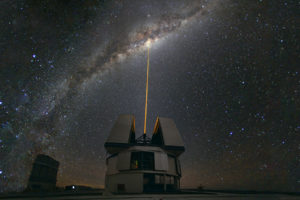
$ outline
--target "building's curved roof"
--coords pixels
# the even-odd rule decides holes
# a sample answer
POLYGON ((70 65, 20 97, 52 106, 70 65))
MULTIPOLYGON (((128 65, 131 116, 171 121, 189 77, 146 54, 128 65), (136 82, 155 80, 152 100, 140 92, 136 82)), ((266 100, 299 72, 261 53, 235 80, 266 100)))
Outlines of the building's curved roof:
POLYGON ((180 155, 185 150, 183 141, 179 132, 173 120, 169 118, 157 117, 153 133, 151 140, 149 138, 149 142, 139 144, 135 138, 135 119, 133 115, 120 115, 118 118, 111 131, 110 134, 105 143, 105 147, 107 151, 111 154, 118 153, 124 149, 134 145, 145 145, 145 144, 154 146, 158 146, 176 155, 180 155))

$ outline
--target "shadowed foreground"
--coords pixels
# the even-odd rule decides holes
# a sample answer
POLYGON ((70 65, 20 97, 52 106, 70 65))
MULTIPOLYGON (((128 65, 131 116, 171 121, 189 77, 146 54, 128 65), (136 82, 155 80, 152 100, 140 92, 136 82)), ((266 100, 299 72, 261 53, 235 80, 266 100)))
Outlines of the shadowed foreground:
POLYGON ((104 196, 100 193, 93 193, 87 194, 89 193, 75 194, 66 193, 64 194, 60 194, 38 195, 39 194, 33 195, 14 195, 0 196, 0 199, 10 199, 8 200, 17 199, 39 199, 41 198, 45 200, 60 200, 64 199, 69 200, 88 200, 92 199, 95 200, 100 199, 98 200, 105 199, 112 199, 119 200, 124 199, 131 200, 129 199, 140 200, 146 199, 161 200, 169 200, 173 199, 180 200, 194 200, 198 199, 205 200, 216 200, 233 199, 240 200, 238 199, 247 200, 259 200, 263 199, 278 200, 295 200, 300 199, 300 195, 276 194, 243 194, 221 193, 216 193, 194 194, 150 194, 128 195, 118 195, 104 196))

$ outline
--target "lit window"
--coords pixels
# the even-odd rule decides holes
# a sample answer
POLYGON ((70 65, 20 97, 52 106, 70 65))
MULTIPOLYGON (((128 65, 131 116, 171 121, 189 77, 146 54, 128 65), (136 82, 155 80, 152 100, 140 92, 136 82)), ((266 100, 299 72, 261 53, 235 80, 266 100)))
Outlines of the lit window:
POLYGON ((154 153, 152 152, 132 152, 131 155, 131 169, 151 170, 154 170, 154 153))

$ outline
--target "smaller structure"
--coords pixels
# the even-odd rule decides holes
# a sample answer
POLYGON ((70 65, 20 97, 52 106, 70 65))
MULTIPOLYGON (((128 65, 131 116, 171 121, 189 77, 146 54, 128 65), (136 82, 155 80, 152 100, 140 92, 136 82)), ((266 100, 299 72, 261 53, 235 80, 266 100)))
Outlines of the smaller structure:
POLYGON ((39 154, 36 158, 33 164, 32 170, 29 179, 27 189, 29 191, 52 191, 56 189, 57 174, 59 165, 59 162, 48 156, 47 155, 39 154))

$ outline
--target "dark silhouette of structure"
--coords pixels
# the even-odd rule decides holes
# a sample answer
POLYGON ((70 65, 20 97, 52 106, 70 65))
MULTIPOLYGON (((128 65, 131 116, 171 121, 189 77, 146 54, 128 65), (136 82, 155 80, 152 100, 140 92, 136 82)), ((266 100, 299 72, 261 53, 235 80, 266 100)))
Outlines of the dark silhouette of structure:
POLYGON ((59 165, 59 162, 48 156, 47 155, 39 154, 36 158, 33 164, 32 170, 29 179, 27 189, 29 191, 52 191, 56 189, 57 174, 59 165))

